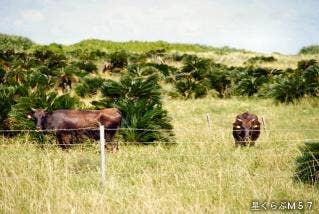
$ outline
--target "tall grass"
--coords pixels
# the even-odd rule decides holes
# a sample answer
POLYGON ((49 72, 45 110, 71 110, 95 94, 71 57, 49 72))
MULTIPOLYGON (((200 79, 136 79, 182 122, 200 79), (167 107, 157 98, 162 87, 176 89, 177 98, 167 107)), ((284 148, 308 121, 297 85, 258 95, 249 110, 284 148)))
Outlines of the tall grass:
POLYGON ((248 213, 252 200, 267 201, 312 200, 314 204, 312 213, 319 213, 319 189, 296 182, 292 179, 295 168, 294 162, 299 153, 298 146, 303 144, 302 139, 319 139, 318 129, 319 99, 303 99, 299 105, 274 105, 271 100, 248 100, 206 98, 194 100, 177 100, 165 99, 164 105, 173 119, 177 144, 172 146, 155 145, 151 146, 121 146, 118 153, 107 153, 107 180, 105 189, 101 188, 100 182, 98 145, 85 144, 73 148, 68 151, 62 151, 53 144, 39 147, 32 143, 27 135, 19 138, 9 139, 0 139, 0 213, 6 213, 248 213), (248 110, 265 118, 267 128, 275 131, 262 132, 254 148, 235 148, 230 128, 236 114, 248 110), (209 131, 205 117, 207 112, 211 117, 213 128, 209 131))

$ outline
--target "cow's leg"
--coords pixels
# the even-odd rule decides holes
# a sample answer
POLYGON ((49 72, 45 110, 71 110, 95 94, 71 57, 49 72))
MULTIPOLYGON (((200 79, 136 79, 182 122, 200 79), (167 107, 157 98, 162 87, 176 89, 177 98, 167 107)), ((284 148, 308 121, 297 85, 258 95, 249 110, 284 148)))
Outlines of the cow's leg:
POLYGON ((63 149, 67 149, 69 148, 69 144, 70 138, 69 134, 62 131, 58 131, 60 132, 57 132, 58 145, 63 149))
POLYGON ((249 146, 254 146, 255 145, 255 141, 250 141, 249 144, 249 146))
POLYGON ((114 137, 116 132, 116 130, 105 130, 105 136, 106 142, 105 147, 106 149, 111 151, 113 152, 117 150, 118 150, 118 142, 116 141, 114 141, 114 137))

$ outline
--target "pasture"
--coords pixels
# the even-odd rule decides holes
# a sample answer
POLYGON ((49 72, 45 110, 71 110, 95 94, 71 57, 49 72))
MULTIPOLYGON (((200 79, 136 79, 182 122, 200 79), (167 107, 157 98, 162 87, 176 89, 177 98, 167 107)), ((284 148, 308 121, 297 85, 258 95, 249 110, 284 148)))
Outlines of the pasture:
POLYGON ((307 213, 319 213, 319 189, 312 186, 296 182, 292 178, 295 167, 295 158, 300 154, 298 147, 303 144, 304 139, 319 139, 319 100, 315 98, 305 98, 296 104, 274 104, 272 100, 240 98, 221 99, 207 97, 205 98, 184 100, 165 98, 163 104, 172 119, 177 143, 172 145, 157 144, 144 146, 120 144, 120 150, 115 153, 107 153, 107 173, 106 187, 102 190, 100 182, 100 163, 99 146, 86 143, 64 152, 54 143, 41 146, 31 142, 27 135, 10 139, 2 138, 0 146, 0 213, 246 213, 250 212, 252 201, 278 202, 285 201, 313 201, 312 210, 303 210, 307 213), (268 131, 263 130, 254 147, 236 148, 231 135, 232 124, 236 115, 247 110, 265 118, 268 131), (206 112, 211 116, 212 127, 209 131, 206 119, 206 112))

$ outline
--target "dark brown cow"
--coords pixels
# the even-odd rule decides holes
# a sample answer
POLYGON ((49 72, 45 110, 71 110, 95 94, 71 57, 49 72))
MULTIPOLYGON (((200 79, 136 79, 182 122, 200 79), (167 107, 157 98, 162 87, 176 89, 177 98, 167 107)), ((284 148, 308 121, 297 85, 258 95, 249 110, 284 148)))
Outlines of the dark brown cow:
POLYGON ((99 138, 99 130, 95 130, 99 127, 99 124, 104 125, 105 129, 110 129, 105 131, 106 142, 111 142, 112 150, 118 149, 118 145, 113 140, 115 134, 120 125, 122 117, 121 113, 118 109, 114 108, 107 108, 109 109, 97 110, 56 110, 52 112, 48 112, 44 109, 32 109, 33 113, 30 115, 28 115, 28 118, 32 118, 36 120, 36 126, 37 130, 56 130, 57 139, 59 144, 62 148, 67 148, 69 144, 72 144, 74 139, 78 139, 79 136, 85 135, 96 140, 100 139, 99 138), (84 128, 91 128, 96 127, 94 130, 86 129, 84 128))
POLYGON ((254 145, 260 134, 260 123, 257 116, 251 113, 247 112, 246 112, 236 116, 236 120, 233 124, 233 138, 234 136, 236 146, 240 145, 245 146, 247 145, 252 146, 254 145))

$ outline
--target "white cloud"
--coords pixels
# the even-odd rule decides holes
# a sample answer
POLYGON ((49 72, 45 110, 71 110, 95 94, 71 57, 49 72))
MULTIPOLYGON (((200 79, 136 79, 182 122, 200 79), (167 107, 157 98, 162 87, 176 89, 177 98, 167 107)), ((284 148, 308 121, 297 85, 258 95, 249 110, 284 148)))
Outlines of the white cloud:
POLYGON ((24 22, 40 22, 44 20, 44 16, 40 11, 31 9, 27 9, 29 10, 25 10, 21 12, 21 18, 22 18, 24 22))
MULTIPOLYGON (((52 42, 67 43, 73 43, 88 38, 96 38, 119 41, 126 40, 165 40, 173 42, 184 42, 199 43, 216 46, 231 46, 259 51, 280 51, 290 53, 299 49, 301 45, 319 40, 319 29, 314 20, 318 20, 319 14, 315 13, 319 8, 319 3, 313 1, 310 6, 294 0, 275 1, 233 0, 200 0, 196 1, 190 0, 116 0, 47 0, 43 1, 37 0, 32 4, 31 0, 24 0, 31 3, 22 6, 16 1, 11 10, 23 12, 10 13, 10 20, 15 20, 13 27, 6 27, 15 33, 21 32, 37 42, 48 43, 52 42), (23 8, 14 9, 19 6, 23 8)), ((0 20, 0 30, 3 28, 0 20)))

